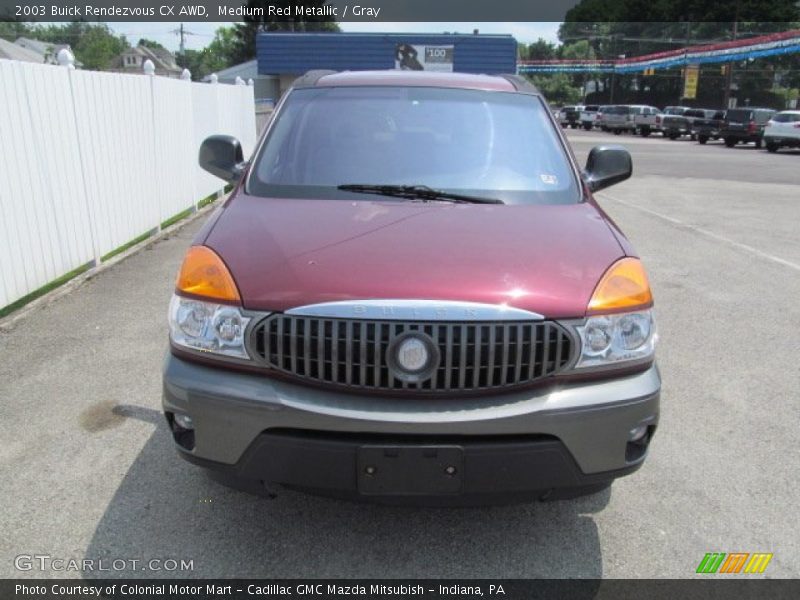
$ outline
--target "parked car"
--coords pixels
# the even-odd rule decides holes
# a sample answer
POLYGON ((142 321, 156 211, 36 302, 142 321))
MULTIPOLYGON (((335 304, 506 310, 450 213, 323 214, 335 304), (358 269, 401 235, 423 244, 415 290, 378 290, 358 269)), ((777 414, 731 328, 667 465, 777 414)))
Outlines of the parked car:
POLYGON ((727 147, 733 147, 737 144, 753 142, 758 149, 762 146, 762 138, 766 124, 776 112, 774 109, 763 108, 742 107, 727 110, 720 134, 727 147))
POLYGON ((684 135, 690 135, 690 130, 689 121, 683 115, 692 108, 688 107, 680 106, 669 106, 664 109, 662 119, 662 132, 665 137, 674 140, 684 135))
POLYGON ((588 131, 593 128, 596 120, 599 108, 599 105, 588 105, 583 107, 583 109, 580 113, 579 121, 581 126, 588 131))
POLYGON ((800 111, 796 110, 783 111, 773 115, 771 119, 766 123, 763 136, 764 144, 769 152, 775 152, 782 147, 788 147, 795 148, 800 147, 800 111))
POLYGON ((603 113, 602 127, 604 131, 608 131, 618 135, 624 132, 630 132, 634 131, 634 117, 635 113, 632 106, 624 105, 614 105, 606 107, 603 113))
POLYGON ((634 115, 634 123, 635 131, 644 137, 648 136, 654 132, 661 132, 661 127, 662 113, 658 108, 650 106, 642 106, 640 110, 634 115))
POLYGON ((354 498, 445 503, 483 503, 502 498, 553 499, 594 492, 641 467, 658 422, 660 379, 654 356, 656 337, 649 281, 633 247, 595 202, 591 193, 627 179, 633 170, 629 153, 616 145, 594 147, 582 172, 541 94, 523 77, 399 71, 324 73, 305 74, 286 92, 248 163, 236 138, 212 135, 200 146, 199 165, 234 186, 230 196, 196 236, 182 263, 169 309, 170 346, 164 366, 163 407, 175 446, 183 458, 217 472, 219 479, 255 492, 276 484, 354 498))
POLYGON ((610 108, 610 105, 599 105, 597 113, 595 117, 594 127, 603 131, 607 131, 604 124, 604 117, 603 115, 606 110, 610 108))
POLYGON ((701 144, 706 144, 709 139, 715 140, 720 139, 720 131, 724 120, 725 114, 725 110, 718 110, 714 111, 708 110, 703 117, 698 117, 693 120, 691 126, 692 137, 696 139, 701 144))
POLYGON ((580 105, 575 106, 564 106, 559 112, 559 121, 562 127, 570 127, 574 129, 578 128, 580 125, 580 114, 584 107, 580 105))

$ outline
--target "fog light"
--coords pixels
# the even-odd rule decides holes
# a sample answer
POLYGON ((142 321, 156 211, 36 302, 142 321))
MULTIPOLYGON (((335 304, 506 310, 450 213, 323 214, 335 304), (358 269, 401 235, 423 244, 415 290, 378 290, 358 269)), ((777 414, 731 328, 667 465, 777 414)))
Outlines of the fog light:
POLYGON ((642 424, 630 430, 629 435, 629 441, 636 442, 641 440, 647 435, 648 429, 648 425, 642 424))
POLYGON ((175 413, 174 416, 175 423, 181 428, 185 430, 193 430, 194 428, 193 421, 191 417, 187 415, 179 413, 175 413))

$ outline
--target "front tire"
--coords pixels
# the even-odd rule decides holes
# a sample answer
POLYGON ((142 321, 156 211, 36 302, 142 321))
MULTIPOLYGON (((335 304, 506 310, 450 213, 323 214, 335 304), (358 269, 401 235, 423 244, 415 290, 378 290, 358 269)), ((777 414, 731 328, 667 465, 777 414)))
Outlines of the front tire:
POLYGON ((726 137, 724 140, 725 146, 729 148, 733 148, 736 144, 736 139, 734 138, 726 137))
POLYGON ((708 137, 700 135, 701 136, 698 136, 697 140, 699 144, 704 145, 707 143, 708 139, 708 137))
POLYGON ((766 144, 766 148, 768 152, 772 153, 776 153, 780 147, 776 144, 771 142, 767 142, 766 144))
POLYGON ((674 141, 675 140, 679 137, 677 133, 669 133, 668 136, 669 139, 674 141))
POLYGON ((643 128, 640 130, 640 134, 642 137, 646 137, 650 136, 651 132, 652 131, 648 128, 643 128))
POLYGON ((755 145, 756 149, 760 149, 762 146, 762 141, 760 138, 755 141, 755 145))

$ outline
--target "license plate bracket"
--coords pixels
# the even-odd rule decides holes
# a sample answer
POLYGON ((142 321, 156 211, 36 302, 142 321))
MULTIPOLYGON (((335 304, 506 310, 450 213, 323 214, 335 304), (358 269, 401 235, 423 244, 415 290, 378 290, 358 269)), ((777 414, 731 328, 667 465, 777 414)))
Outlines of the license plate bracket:
POLYGON ((366 445, 359 447, 357 454, 357 477, 359 493, 366 495, 425 495, 456 494, 461 491, 464 471, 464 452, 461 446, 424 445, 366 445))

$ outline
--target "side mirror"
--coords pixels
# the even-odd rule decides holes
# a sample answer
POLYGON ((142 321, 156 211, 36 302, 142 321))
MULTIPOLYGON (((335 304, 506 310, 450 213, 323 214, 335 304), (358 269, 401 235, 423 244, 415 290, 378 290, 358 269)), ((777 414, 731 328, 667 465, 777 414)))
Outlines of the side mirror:
POLYGON ((226 135, 215 135, 207 138, 202 142, 199 152, 199 165, 206 171, 230 183, 237 182, 244 169, 244 161, 242 148, 240 143, 236 138, 226 135))
POLYGON ((621 146, 613 145, 606 146, 596 146, 589 153, 584 174, 584 178, 591 191, 597 191, 628 179, 632 173, 632 160, 628 151, 621 146))

